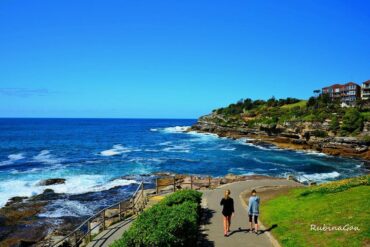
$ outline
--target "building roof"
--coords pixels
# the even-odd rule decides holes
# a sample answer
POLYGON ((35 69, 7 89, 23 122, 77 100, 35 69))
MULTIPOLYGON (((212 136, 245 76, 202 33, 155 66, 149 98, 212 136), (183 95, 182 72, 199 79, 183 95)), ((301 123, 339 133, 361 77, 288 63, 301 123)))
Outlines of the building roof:
POLYGON ((368 80, 364 82, 362 83, 368 85, 370 84, 370 80, 368 80))
POLYGON ((345 84, 346 86, 349 85, 354 85, 359 86, 357 83, 353 82, 349 82, 345 84))

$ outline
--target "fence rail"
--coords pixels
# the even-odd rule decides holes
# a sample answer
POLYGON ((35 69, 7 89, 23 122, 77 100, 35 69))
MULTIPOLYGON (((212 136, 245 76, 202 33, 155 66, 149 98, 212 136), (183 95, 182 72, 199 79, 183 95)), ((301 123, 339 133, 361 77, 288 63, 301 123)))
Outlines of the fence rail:
POLYGON ((103 209, 94 215, 90 217, 81 224, 73 231, 62 239, 53 244, 52 246, 55 247, 69 246, 74 247, 84 246, 91 241, 93 236, 97 235, 111 225, 118 222, 128 218, 137 214, 143 210, 146 204, 148 199, 144 192, 144 185, 142 181, 130 199, 124 200, 109 206, 103 209))
POLYGON ((164 189, 166 191, 171 190, 174 192, 177 190, 185 188, 196 189, 198 189, 202 187, 208 188, 212 188, 217 187, 220 183, 220 181, 215 182, 213 181, 211 176, 202 177, 198 176, 166 176, 162 177, 156 178, 156 194, 160 194, 164 189))

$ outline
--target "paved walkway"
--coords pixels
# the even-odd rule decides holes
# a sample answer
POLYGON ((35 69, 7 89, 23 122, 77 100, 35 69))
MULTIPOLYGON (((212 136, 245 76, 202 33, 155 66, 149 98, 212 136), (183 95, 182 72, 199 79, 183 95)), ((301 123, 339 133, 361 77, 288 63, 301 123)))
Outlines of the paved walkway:
MULTIPOLYGON (((248 217, 247 215, 245 203, 241 200, 240 195, 243 191, 248 190, 257 189, 258 193, 258 187, 286 185, 297 185, 297 183, 292 181, 278 179, 274 180, 268 179, 270 180, 256 180, 237 182, 225 185, 213 190, 203 191, 202 207, 206 209, 208 216, 208 221, 203 230, 203 235, 205 236, 205 240, 202 246, 229 246, 236 247, 241 246, 245 247, 250 246, 269 247, 274 246, 278 246, 269 235, 270 228, 258 235, 257 235, 248 231, 249 227, 248 217), (231 189, 231 196, 234 200, 235 215, 232 219, 231 227, 230 228, 231 232, 229 237, 224 237, 223 234, 222 207, 220 205, 220 201, 224 194, 225 189, 231 189)), ((261 227, 261 231, 267 229, 261 227)), ((265 226, 271 228, 273 226, 265 226)))
MULTIPOLYGON (((204 226, 203 233, 205 236, 205 240, 202 246, 229 246, 236 247, 241 246, 245 247, 249 246, 270 247, 279 245, 273 244, 273 240, 269 236, 270 229, 257 236, 256 234, 248 232, 249 226, 245 203, 240 199, 240 194, 246 190, 259 189, 257 187, 287 185, 297 185, 297 182, 278 179, 274 180, 268 179, 263 180, 254 180, 238 182, 224 185, 216 189, 203 191, 202 206, 205 209, 208 216, 208 223, 204 226), (223 196, 225 189, 231 189, 231 196, 234 200, 235 216, 232 220, 231 229, 231 233, 229 237, 223 237, 223 225, 220 202, 223 196)), ((110 227, 96 236, 86 247, 107 247, 122 236, 123 232, 129 228, 134 219, 132 218, 116 224, 110 227)), ((149 207, 162 199, 162 196, 154 196, 149 202, 149 207)), ((260 230, 265 230, 261 226, 260 230)), ((272 226, 266 226, 270 228, 272 226)))
MULTIPOLYGON (((111 244, 116 240, 121 238, 122 234, 130 227, 133 221, 136 217, 132 217, 132 218, 127 219, 111 226, 97 235, 92 241, 88 243, 87 247, 107 247, 111 244)), ((150 197, 148 204, 147 203, 146 208, 148 208, 157 203, 165 197, 161 196, 152 196, 154 197, 150 197)))

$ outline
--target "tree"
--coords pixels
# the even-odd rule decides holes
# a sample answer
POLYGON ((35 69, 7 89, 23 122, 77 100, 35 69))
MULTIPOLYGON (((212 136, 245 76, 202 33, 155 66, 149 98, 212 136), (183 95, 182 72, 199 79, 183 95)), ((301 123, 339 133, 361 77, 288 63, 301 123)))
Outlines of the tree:
POLYGON ((329 131, 330 130, 335 134, 337 134, 337 132, 340 128, 340 126, 339 121, 337 116, 334 116, 331 120, 329 127, 329 131))
POLYGON ((355 108, 350 108, 348 109, 347 109, 343 118, 342 130, 349 133, 358 132, 362 130, 363 126, 363 119, 359 111, 355 108))
POLYGON ((312 107, 316 106, 316 103, 317 101, 315 97, 310 97, 306 104, 307 107, 312 107))

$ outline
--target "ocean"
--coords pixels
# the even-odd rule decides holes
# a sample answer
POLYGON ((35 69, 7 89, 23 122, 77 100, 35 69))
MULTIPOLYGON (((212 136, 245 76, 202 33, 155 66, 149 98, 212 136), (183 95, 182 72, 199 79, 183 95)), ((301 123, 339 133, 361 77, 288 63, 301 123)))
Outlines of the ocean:
POLYGON ((255 146, 244 139, 236 140, 220 138, 216 135, 182 132, 197 120, 165 119, 0 119, 0 206, 4 206, 9 198, 16 196, 30 196, 39 194, 48 188, 58 193, 64 193, 63 197, 50 201, 39 217, 58 218, 66 216, 79 217, 90 215, 103 207, 129 196, 136 188, 139 182, 143 179, 149 184, 153 182, 148 174, 156 172, 166 172, 202 175, 222 176, 229 173, 246 175, 259 174, 282 177, 291 172, 302 174, 309 179, 321 182, 359 175, 366 171, 361 160, 333 157, 321 153, 283 150, 271 145, 255 146), (66 183, 41 187, 38 182, 51 178, 66 178, 66 183))

